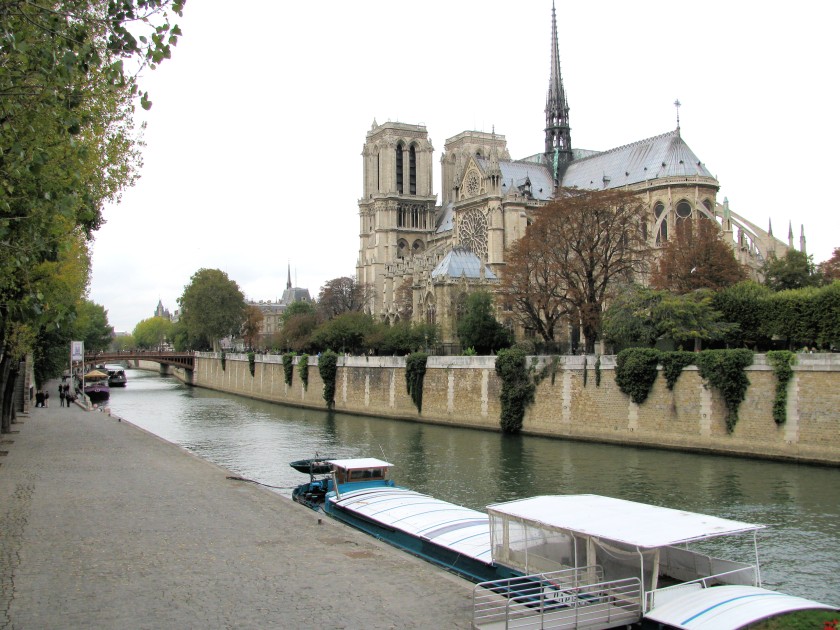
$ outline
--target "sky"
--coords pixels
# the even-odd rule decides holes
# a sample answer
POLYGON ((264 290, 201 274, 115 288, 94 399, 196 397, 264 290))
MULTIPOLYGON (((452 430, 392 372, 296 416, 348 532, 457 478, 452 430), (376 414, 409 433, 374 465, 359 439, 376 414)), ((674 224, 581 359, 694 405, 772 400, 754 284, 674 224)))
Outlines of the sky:
MULTIPOLYGON (((154 103, 149 113, 138 108, 137 121, 145 121, 142 178, 104 211, 106 223, 95 236, 90 299, 106 308, 114 330, 131 332, 137 323, 152 316, 159 300, 172 312, 194 273, 202 268, 222 269, 251 300, 278 300, 285 288, 290 269, 293 286, 307 288, 314 299, 327 280, 354 275, 359 243, 358 200, 362 193, 362 146, 374 120, 426 125, 434 148, 434 189, 440 201, 440 155, 446 139, 468 129, 503 134, 514 160, 543 151, 551 46, 551 0, 522 0, 516 3, 487 0, 378 0, 306 2, 190 0, 178 22, 184 32, 170 60, 142 74, 141 85, 154 103)), ((840 242, 836 187, 840 136, 835 120, 836 64, 840 57, 840 3, 832 0, 796 3, 710 0, 703 2, 599 0, 557 1, 559 50, 575 148, 605 150, 675 130, 678 98, 681 136, 721 183, 718 202, 727 197, 734 211, 785 240, 792 222, 797 247, 802 224, 815 263, 827 260, 840 242)))

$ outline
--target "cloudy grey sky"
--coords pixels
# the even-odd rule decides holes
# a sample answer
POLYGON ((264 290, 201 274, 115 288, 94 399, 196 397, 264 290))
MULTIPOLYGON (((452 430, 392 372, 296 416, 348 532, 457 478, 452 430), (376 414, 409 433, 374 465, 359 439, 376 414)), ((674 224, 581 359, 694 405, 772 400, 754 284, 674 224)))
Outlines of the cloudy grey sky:
MULTIPOLYGON (((280 298, 291 265, 293 283, 317 295, 325 280, 354 274, 358 248, 358 199, 362 192, 362 145, 373 120, 426 124, 435 149, 435 190, 440 199, 439 158, 445 139, 469 128, 503 134, 514 159, 542 151, 550 54, 551 0, 500 2, 494 0, 309 2, 190 0, 180 23, 184 33, 171 59, 142 78, 155 106, 138 117, 146 122, 143 177, 110 208, 94 245, 91 299, 107 308, 112 326, 129 333, 139 321, 152 316, 159 298, 170 311, 198 268, 220 268, 236 281, 249 299, 280 298)), ((720 202, 725 196, 736 211, 785 239, 792 221, 797 244, 802 223, 814 262, 824 261, 840 243, 836 188, 840 134, 834 121, 840 4, 835 1, 775 2, 557 1, 559 45, 575 148, 605 150, 675 129, 675 99, 679 100, 682 137, 721 182, 720 202)))

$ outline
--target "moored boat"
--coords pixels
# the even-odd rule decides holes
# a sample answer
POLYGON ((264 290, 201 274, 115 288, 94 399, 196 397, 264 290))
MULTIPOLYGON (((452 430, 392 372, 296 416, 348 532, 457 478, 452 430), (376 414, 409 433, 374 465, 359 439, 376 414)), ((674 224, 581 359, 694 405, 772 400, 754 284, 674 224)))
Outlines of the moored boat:
POLYGON ((486 513, 464 508, 396 485, 387 478, 391 463, 364 457, 356 460, 329 460, 331 470, 314 476, 295 490, 295 500, 476 582, 473 628, 506 627, 513 621, 529 622, 534 617, 541 627, 579 627, 608 628, 647 620, 664 628, 738 628, 769 617, 797 610, 835 607, 761 588, 756 532, 764 526, 595 495, 563 495, 543 496, 491 505, 486 513), (746 559, 719 559, 702 546, 722 537, 751 537, 751 552, 746 559))
POLYGON ((83 391, 92 402, 98 402, 108 400, 110 395, 110 389, 108 383, 108 374, 95 368, 84 375, 84 384, 83 391))

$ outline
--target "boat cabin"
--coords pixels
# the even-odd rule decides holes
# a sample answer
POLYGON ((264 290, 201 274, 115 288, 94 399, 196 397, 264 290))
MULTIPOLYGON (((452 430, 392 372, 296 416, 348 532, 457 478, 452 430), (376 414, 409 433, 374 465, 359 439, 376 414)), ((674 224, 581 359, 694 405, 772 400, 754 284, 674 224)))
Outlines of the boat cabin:
MULTIPOLYGON (((558 495, 535 497, 488 506, 493 561, 528 575, 573 575, 576 597, 589 585, 596 589, 587 595, 587 604, 597 596, 614 607, 619 600, 628 600, 630 596, 610 594, 622 581, 633 580, 637 585, 639 610, 646 618, 665 625, 682 628, 740 627, 751 621, 799 609, 831 607, 808 600, 762 589, 755 533, 765 526, 596 495, 558 495), (733 536, 749 539, 729 542, 725 547, 742 549, 746 557, 736 560, 722 559, 709 554, 709 545, 720 550, 723 545, 706 542, 733 536)), ((565 597, 572 591, 559 590, 565 597)))
POLYGON ((393 464, 374 458, 359 458, 355 459, 338 459, 328 460, 331 465, 335 480, 340 485, 349 483, 370 482, 380 482, 387 479, 388 472, 393 464))

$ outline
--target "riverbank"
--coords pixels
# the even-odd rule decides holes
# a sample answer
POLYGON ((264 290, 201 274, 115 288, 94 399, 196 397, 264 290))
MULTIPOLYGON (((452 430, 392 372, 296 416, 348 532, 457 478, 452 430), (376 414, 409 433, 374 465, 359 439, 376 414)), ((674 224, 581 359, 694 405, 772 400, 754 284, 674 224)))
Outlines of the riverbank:
MULTIPOLYGON (((755 355, 753 364, 744 370, 750 383, 739 409, 737 423, 731 432, 727 426, 727 407, 721 394, 702 379, 696 366, 685 367, 672 390, 663 375, 658 376, 645 403, 636 404, 618 388, 615 378, 615 357, 574 356, 534 357, 534 368, 544 375, 527 410, 522 427, 523 434, 596 442, 836 466, 840 466, 840 443, 835 439, 840 426, 840 354, 798 354, 785 394, 785 423, 777 424, 772 416, 778 378, 764 355, 755 355)), ((501 382, 494 369, 495 357, 428 357, 423 384, 422 410, 418 410, 405 385, 405 357, 364 357, 340 356, 335 381, 334 410, 349 413, 499 431, 501 382)), ((172 368, 171 372, 187 384, 273 402, 318 409, 326 409, 317 357, 308 357, 303 380, 300 369, 302 357, 295 357, 291 381, 287 384, 281 355, 256 355, 252 363, 245 354, 196 353, 195 370, 172 368)), ((159 369, 156 363, 140 362, 140 368, 159 369)))
POLYGON ((470 627, 471 585, 418 559, 380 543, 363 534, 318 515, 263 487, 226 479, 230 473, 105 412, 60 407, 34 408, 3 439, 0 473, 0 628, 264 628, 268 627, 377 628, 470 627))

